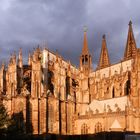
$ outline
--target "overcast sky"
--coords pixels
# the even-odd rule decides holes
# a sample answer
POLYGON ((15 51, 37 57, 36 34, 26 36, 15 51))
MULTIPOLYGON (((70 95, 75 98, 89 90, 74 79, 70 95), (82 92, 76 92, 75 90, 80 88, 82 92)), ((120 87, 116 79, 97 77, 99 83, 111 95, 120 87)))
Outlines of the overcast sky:
POLYGON ((18 52, 20 46, 23 50, 24 57, 27 58, 28 50, 32 51, 39 44, 47 44, 47 46, 50 50, 54 51, 58 50, 58 53, 64 57, 65 59, 70 60, 73 64, 78 65, 79 63, 79 57, 82 49, 83 39, 83 27, 86 25, 88 28, 87 36, 88 38, 88 44, 90 52, 93 57, 94 66, 98 61, 101 47, 102 35, 106 33, 107 45, 111 61, 113 63, 117 62, 123 57, 124 49, 125 48, 128 29, 128 24, 130 19, 132 20, 134 33, 137 44, 137 47, 139 47, 140 41, 140 13, 139 9, 140 4, 140 0, 76 0, 0 0, 0 60, 9 60, 10 54, 14 51, 18 52))

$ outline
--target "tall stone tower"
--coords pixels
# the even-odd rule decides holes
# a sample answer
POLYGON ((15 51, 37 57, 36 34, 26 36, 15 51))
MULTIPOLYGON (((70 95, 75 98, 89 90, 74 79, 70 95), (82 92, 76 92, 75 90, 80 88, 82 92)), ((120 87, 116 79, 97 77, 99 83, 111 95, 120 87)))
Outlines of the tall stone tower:
POLYGON ((89 75, 91 71, 91 66, 92 62, 90 53, 89 52, 88 48, 87 33, 86 35, 87 29, 84 29, 84 36, 83 45, 82 52, 80 58, 80 79, 81 83, 80 81, 81 88, 80 89, 81 93, 80 97, 81 96, 80 98, 82 103, 89 103, 90 101, 89 85, 89 75))
POLYGON ((85 28, 84 31, 84 38, 82 52, 80 58, 80 69, 85 73, 83 74, 88 75, 91 69, 91 62, 92 64, 91 56, 88 49, 87 34, 86 35, 87 30, 85 28))

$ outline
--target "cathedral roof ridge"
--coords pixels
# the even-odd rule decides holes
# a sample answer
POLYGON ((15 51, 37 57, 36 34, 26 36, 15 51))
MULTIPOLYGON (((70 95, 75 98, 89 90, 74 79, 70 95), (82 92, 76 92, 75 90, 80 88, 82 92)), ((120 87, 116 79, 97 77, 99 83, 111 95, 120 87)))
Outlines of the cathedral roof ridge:
MULTIPOLYGON (((54 55, 58 55, 59 58, 60 56, 58 53, 58 52, 59 51, 55 52, 47 48, 45 48, 41 51, 45 51, 45 50, 53 54, 54 55)), ((70 60, 67 60, 61 56, 61 59, 67 63, 70 61, 71 65, 72 66, 76 68, 78 70, 77 66, 73 64, 72 64, 70 60)))
POLYGON ((115 65, 117 65, 123 63, 127 61, 133 60, 133 58, 127 58, 129 59, 124 59, 119 61, 115 63, 110 64, 109 66, 100 68, 99 70, 97 67, 95 71, 92 72, 96 72, 104 69, 109 68, 115 65))

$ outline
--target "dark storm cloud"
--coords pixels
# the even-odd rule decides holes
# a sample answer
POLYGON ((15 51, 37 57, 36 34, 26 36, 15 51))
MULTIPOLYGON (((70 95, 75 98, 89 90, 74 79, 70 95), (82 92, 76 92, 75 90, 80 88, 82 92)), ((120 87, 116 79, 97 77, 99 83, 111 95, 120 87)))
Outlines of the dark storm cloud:
POLYGON ((107 41, 107 45, 109 50, 110 57, 113 63, 117 61, 123 57, 123 52, 125 47, 129 20, 132 19, 134 27, 134 32, 136 39, 137 44, 140 44, 139 38, 140 34, 140 16, 138 12, 140 3, 139 0, 135 0, 135 4, 132 0, 119 0, 115 1, 109 0, 72 0, 1 0, 0 3, 0 51, 1 55, 0 56, 1 60, 9 58, 11 52, 15 50, 17 51, 22 46, 24 55, 27 59, 28 50, 31 50, 39 44, 43 44, 46 43, 48 48, 53 51, 57 50, 65 59, 70 60, 77 65, 79 60, 79 57, 81 52, 83 40, 83 26, 86 25, 88 26, 88 30, 87 34, 89 47, 90 51, 93 56, 93 61, 94 65, 98 62, 101 45, 102 35, 106 34, 107 41))

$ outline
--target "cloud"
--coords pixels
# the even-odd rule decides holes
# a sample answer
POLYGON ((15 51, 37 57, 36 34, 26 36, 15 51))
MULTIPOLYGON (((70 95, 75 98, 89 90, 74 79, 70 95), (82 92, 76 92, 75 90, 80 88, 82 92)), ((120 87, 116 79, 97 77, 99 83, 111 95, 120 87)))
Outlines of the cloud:
POLYGON ((72 0, 68 1, 64 0, 25 0, 1 0, 0 3, 0 53, 3 53, 0 57, 2 59, 7 59, 12 51, 17 50, 21 47, 23 48, 23 53, 25 52, 26 59, 28 50, 32 50, 36 46, 45 42, 47 42, 47 47, 51 50, 55 51, 57 49, 58 51, 65 59, 70 60, 75 64, 78 65, 79 61, 79 57, 82 49, 83 37, 83 26, 86 25, 88 26, 88 30, 87 34, 89 47, 91 54, 93 54, 93 62, 95 66, 98 62, 101 45, 102 35, 106 33, 107 43, 112 64, 113 63, 119 61, 123 57, 123 53, 125 46, 127 34, 129 20, 132 19, 134 26, 134 33, 136 38, 136 42, 140 43, 139 39, 140 29, 139 23, 140 23, 138 11, 140 2, 137 0, 135 2, 128 0, 120 0, 116 1, 108 0, 101 1, 103 0, 82 0, 72 0))

